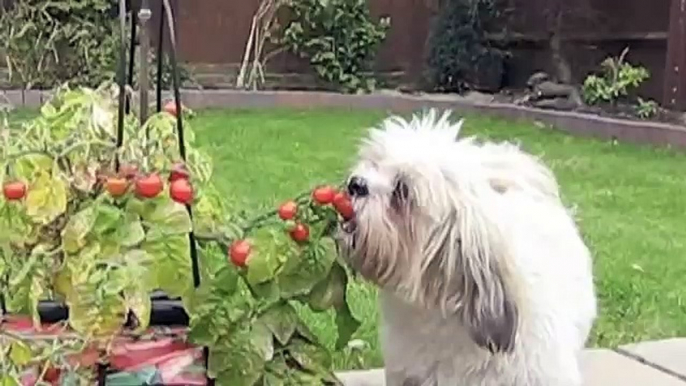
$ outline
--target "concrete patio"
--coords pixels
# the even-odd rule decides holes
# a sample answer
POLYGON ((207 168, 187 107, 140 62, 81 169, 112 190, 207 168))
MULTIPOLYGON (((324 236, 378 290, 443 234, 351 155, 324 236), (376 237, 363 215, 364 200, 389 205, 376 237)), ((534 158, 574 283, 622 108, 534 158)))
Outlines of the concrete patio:
MULTIPOLYGON (((686 386, 686 338, 677 338, 668 340, 645 342, 623 346, 615 350, 601 349, 590 349, 586 351, 582 364, 585 375, 585 386, 686 386)), ((339 376, 346 386, 384 386, 383 370, 370 370, 341 373, 339 376)))

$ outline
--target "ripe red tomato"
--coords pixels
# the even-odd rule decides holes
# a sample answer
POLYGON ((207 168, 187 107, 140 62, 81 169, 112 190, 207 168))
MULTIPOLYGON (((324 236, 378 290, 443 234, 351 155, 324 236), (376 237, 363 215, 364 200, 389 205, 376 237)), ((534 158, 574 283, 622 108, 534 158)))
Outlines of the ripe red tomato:
POLYGON ((170 174, 169 179, 170 183, 180 179, 188 179, 188 178, 190 174, 188 170, 184 164, 180 162, 173 165, 170 174))
POLYGON ((351 201, 348 195, 344 192, 340 192, 335 195, 333 202, 333 205, 337 212, 346 220, 350 220, 354 215, 354 209, 351 201))
POLYGON ((163 189, 163 182, 159 175, 155 173, 153 173, 147 176, 143 177, 136 180, 135 190, 137 195, 144 198, 153 198, 157 196, 163 189))
POLYGON ((287 201, 280 206, 278 210, 278 216, 283 220, 290 220, 294 218, 297 213, 297 209, 298 209, 296 201, 287 201))
POLYGON ((106 189, 111 196, 115 197, 119 197, 125 194, 128 188, 128 182, 125 178, 111 177, 106 180, 106 189))
POLYGON ((134 165, 121 165, 119 171, 120 175, 128 179, 132 179, 136 177, 138 173, 138 168, 134 165))
POLYGON ((246 263, 252 248, 251 244, 245 240, 237 240, 230 245, 229 251, 230 259, 233 264, 239 267, 245 267, 246 263))
POLYGON ((171 183, 169 190, 171 198, 175 201, 182 204, 189 204, 193 199, 193 188, 189 181, 185 179, 177 179, 171 183))
POLYGON ((322 205, 330 204, 333 200, 336 193, 335 189, 330 186, 322 186, 317 188, 312 192, 312 196, 315 202, 322 205))
POLYGON ((14 181, 10 182, 6 182, 3 186, 3 194, 7 200, 19 200, 23 198, 26 194, 26 184, 20 181, 14 181))
POLYGON ((171 100, 164 105, 164 111, 170 114, 175 117, 177 117, 178 113, 175 101, 173 100, 171 100))
POLYGON ((309 236, 309 229, 306 224, 299 223, 290 231, 290 235, 293 240, 297 242, 304 242, 308 240, 309 236))
POLYGON ((61 370, 57 368, 51 366, 47 368, 43 377, 43 381, 48 382, 54 385, 57 385, 60 380, 61 372, 61 370))

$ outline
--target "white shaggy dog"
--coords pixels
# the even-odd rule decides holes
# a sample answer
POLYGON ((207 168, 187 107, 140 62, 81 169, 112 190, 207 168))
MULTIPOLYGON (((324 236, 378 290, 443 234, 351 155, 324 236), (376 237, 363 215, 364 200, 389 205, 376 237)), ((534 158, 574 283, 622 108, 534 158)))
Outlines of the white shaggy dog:
POLYGON ((440 117, 433 110, 407 121, 399 117, 388 118, 364 141, 359 154, 360 158, 347 183, 356 213, 355 218, 342 224, 339 241, 344 257, 354 270, 379 287, 382 316, 382 341, 387 386, 578 386, 582 384, 579 357, 596 315, 596 303, 590 255, 571 216, 561 202, 555 177, 540 161, 511 144, 477 143, 473 138, 457 139, 462 121, 452 124, 447 113, 440 117))

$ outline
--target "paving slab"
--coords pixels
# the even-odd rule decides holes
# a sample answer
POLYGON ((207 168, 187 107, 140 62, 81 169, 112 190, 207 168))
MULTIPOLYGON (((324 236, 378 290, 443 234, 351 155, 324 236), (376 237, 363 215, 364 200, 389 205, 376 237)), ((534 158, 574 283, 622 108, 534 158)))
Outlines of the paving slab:
POLYGON ((621 346, 618 351, 650 364, 657 368, 686 380, 686 338, 675 338, 663 340, 643 342, 621 346))
MULTIPOLYGON (((674 376, 663 372, 645 364, 621 354, 608 350, 586 350, 582 362, 582 367, 584 374, 584 386, 686 386, 686 383, 674 376)), ((367 371, 347 372, 338 374, 345 386, 385 386, 383 370, 375 369, 367 371)))

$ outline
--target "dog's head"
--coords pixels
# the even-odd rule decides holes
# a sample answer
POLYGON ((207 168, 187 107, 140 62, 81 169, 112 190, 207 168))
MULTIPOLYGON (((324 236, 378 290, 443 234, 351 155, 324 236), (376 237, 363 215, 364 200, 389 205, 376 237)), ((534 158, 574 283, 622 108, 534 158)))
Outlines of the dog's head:
POLYGON ((350 265, 366 279, 422 307, 440 309, 446 317, 461 317, 476 343, 493 351, 508 351, 513 348, 520 309, 516 294, 517 280, 512 273, 508 244, 500 226, 498 209, 508 189, 525 189, 557 196, 556 184, 538 163, 509 145, 478 144, 472 139, 457 139, 463 121, 451 124, 448 113, 439 117, 433 110, 408 120, 398 117, 388 118, 366 138, 361 147, 358 161, 349 178, 347 187, 355 209, 355 217, 341 226, 340 243, 343 254, 350 265))

